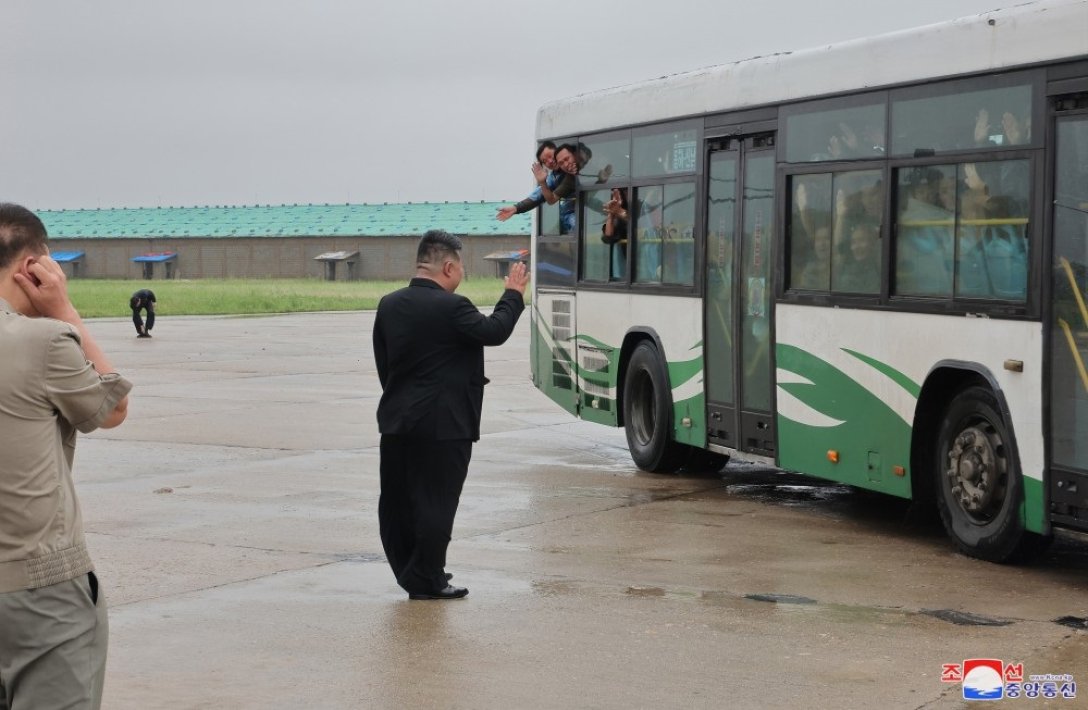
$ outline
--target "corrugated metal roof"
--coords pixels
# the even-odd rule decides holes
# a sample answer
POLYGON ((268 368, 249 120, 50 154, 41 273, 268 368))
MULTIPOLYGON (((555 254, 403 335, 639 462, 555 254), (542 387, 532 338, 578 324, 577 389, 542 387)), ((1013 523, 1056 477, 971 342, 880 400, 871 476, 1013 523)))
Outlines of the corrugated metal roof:
POLYGON ((440 228, 459 235, 528 235, 531 227, 529 214, 516 215, 502 223, 495 218, 497 209, 512 202, 472 202, 315 205, 286 205, 126 208, 38 211, 51 238, 134 238, 235 237, 368 236, 421 235, 429 229, 440 228))

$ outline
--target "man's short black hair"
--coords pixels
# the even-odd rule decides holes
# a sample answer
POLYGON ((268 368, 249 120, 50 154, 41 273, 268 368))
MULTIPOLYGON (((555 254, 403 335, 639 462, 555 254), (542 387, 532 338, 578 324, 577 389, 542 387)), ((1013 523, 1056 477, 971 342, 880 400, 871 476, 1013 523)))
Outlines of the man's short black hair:
POLYGON ((0 203, 0 269, 6 268, 26 250, 38 255, 48 253, 46 228, 42 222, 34 213, 22 206, 11 203, 0 203))
POLYGON ((429 230, 423 235, 417 250, 417 264, 423 264, 440 265, 448 259, 460 260, 460 251, 463 245, 460 238, 444 230, 429 230))
POLYGON ((557 145, 553 141, 547 140, 541 143, 538 148, 536 152, 536 158, 539 163, 541 160, 541 156, 544 150, 549 148, 556 152, 557 145))

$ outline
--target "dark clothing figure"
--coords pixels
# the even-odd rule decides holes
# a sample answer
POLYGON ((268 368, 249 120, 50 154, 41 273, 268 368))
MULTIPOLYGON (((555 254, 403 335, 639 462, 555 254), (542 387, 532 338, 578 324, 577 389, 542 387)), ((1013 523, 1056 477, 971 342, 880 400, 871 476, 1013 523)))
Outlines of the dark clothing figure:
POLYGON ((413 278, 409 286, 384 296, 379 304, 373 334, 375 360, 383 391, 377 412, 381 441, 379 520, 381 537, 386 556, 400 586, 416 599, 447 598, 455 588, 449 586, 444 567, 459 497, 466 476, 473 442, 478 440, 485 383, 483 347, 503 344, 510 336, 524 307, 522 292, 508 287, 489 317, 480 313, 471 301, 426 278, 413 278))
POLYGON ((154 308, 156 301, 154 293, 148 289, 140 289, 133 294, 130 300, 130 307, 132 310, 132 314, 133 323, 136 328, 139 337, 143 338, 151 336, 149 331, 153 328, 155 320, 155 313, 154 308), (146 311, 146 328, 144 321, 141 317, 141 311, 146 311))

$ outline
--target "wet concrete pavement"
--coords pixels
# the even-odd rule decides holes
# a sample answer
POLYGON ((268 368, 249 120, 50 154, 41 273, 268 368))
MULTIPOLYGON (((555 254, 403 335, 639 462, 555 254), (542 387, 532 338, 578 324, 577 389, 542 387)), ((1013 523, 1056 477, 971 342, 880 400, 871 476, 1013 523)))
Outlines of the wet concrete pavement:
MULTIPOLYGON (((125 425, 80 438, 76 468, 88 537, 110 603, 111 641, 105 708, 255 708, 302 705, 311 708, 952 708, 964 706, 960 685, 940 682, 942 664, 982 657, 1023 663, 1028 673, 1069 673, 1088 684, 1088 632, 1054 622, 1060 617, 1088 618, 1088 541, 1064 535, 1039 565, 1000 567, 954 554, 934 517, 895 500, 746 465, 731 466, 722 474, 655 476, 634 471, 621 431, 575 420, 534 389, 529 379, 527 319, 507 346, 489 350, 484 420, 458 516, 447 567, 472 593, 460 602, 409 602, 384 563, 377 527, 378 439, 374 415, 379 389, 369 349, 373 313, 308 314, 244 318, 170 318, 165 304, 152 340, 137 340, 128 321, 96 320, 90 325, 118 367, 137 384, 125 425), (960 625, 955 611, 1004 625, 960 625)), ((1088 685, 1077 700, 1032 700, 1032 707, 1088 707, 1088 685)))

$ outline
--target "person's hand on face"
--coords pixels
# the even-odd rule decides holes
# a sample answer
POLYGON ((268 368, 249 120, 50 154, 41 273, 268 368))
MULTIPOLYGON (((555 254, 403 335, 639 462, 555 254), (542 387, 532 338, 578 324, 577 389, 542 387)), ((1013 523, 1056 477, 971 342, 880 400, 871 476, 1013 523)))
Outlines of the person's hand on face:
POLYGON ((67 292, 66 277, 61 266, 48 255, 27 257, 22 268, 14 274, 14 279, 26 295, 35 311, 42 316, 68 321, 75 313, 67 292))

